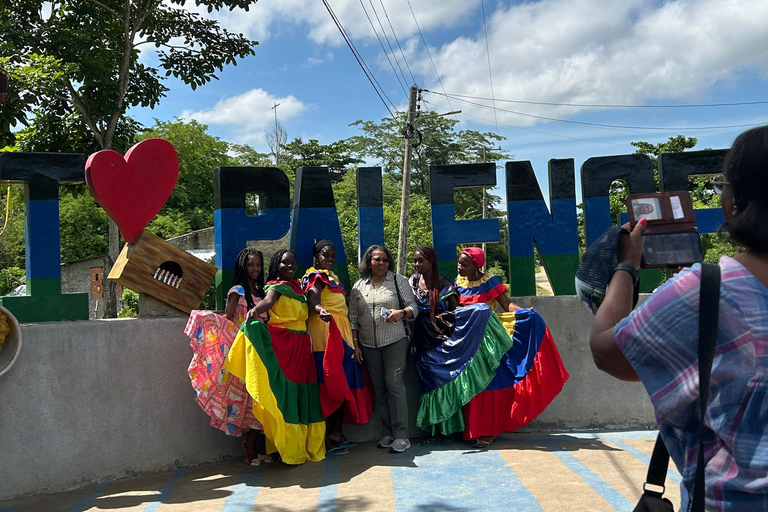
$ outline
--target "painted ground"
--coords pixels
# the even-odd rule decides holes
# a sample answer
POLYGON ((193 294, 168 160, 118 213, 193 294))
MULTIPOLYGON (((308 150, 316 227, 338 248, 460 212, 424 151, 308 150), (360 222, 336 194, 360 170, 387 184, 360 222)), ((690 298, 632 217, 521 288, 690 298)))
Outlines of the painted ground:
MULTIPOLYGON (((331 456, 321 463, 308 463, 294 468, 281 464, 259 467, 245 467, 232 460, 92 485, 78 490, 0 502, 0 512, 96 511, 175 512, 315 511, 322 512, 365 511, 399 512, 540 511, 592 512, 599 511, 631 511, 640 495, 656 432, 520 433, 502 436, 490 449, 477 449, 463 442, 425 446, 416 445, 404 454, 391 454, 376 448, 374 443, 362 443, 345 456, 331 456)), ((679 505, 679 473, 669 470, 666 495, 679 505)))

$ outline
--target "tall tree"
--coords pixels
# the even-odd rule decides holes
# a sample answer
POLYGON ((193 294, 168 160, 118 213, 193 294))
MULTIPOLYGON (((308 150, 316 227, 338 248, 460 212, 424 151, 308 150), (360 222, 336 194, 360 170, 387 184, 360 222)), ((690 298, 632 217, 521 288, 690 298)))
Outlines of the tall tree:
MULTIPOLYGON (((83 151, 112 148, 124 151, 130 143, 131 124, 126 122, 125 113, 129 107, 155 107, 168 89, 163 83, 164 78, 172 75, 194 88, 216 78, 216 71, 253 53, 256 42, 223 29, 216 21, 204 18, 184 8, 185 0, 69 0, 65 1, 15 0, 0 2, 0 33, 4 34, 0 48, 0 66, 10 72, 12 92, 8 108, 0 111, 0 130, 20 122, 29 125, 33 113, 38 141, 49 142, 66 136, 57 120, 71 116, 74 127, 85 125, 95 144, 84 141, 83 151), (139 61, 139 50, 142 45, 154 45, 160 63, 155 68, 139 61), (117 136, 122 123, 127 136, 117 136)), ((194 5, 215 9, 247 8, 256 0, 194 0, 194 5)), ((109 254, 105 262, 105 272, 109 271, 119 250, 117 226, 110 222, 109 254)), ((116 316, 113 286, 110 282, 106 290, 106 316, 116 316)), ((37 150, 57 151, 51 143, 37 150)), ((5 139, 14 139, 6 130, 5 139)))

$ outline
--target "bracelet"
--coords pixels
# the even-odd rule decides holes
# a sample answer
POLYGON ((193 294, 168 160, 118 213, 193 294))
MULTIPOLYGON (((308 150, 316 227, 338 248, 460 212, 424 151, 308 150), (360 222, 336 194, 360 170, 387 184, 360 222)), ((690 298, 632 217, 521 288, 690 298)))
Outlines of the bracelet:
POLYGON ((637 269, 633 266, 629 264, 625 263, 617 263, 611 273, 611 277, 617 271, 623 270, 629 273, 632 278, 633 285, 637 285, 639 281, 639 274, 637 269))

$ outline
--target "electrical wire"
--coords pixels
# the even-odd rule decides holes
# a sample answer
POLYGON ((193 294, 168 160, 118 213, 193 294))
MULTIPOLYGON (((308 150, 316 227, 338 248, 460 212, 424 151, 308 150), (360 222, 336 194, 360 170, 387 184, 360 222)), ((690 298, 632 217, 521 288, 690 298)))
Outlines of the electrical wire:
MULTIPOLYGON (((629 144, 624 144, 611 142, 587 139, 568 136, 546 132, 499 122, 500 125, 524 131, 549 136, 571 140, 600 144, 617 146, 626 148, 629 144)), ((470 117, 487 122, 491 122, 491 120, 478 116, 462 112, 461 115, 470 117)), ((425 103, 430 104, 443 108, 445 106, 440 105, 424 100, 425 103)))
POLYGON ((404 82, 407 83, 407 79, 405 75, 395 52, 392 46, 378 14, 373 4, 373 0, 369 0, 370 5, 372 9, 386 41, 392 55, 392 56, 396 63, 404 82))
POLYGON ((768 104, 768 100, 744 102, 722 103, 698 104, 668 105, 649 105, 627 104, 591 104, 569 103, 545 102, 518 100, 491 98, 450 93, 431 91, 425 89, 424 91, 432 94, 441 95, 454 98, 465 98, 492 101, 538 105, 576 107, 609 108, 694 108, 715 107, 738 106, 751 105, 768 104))
MULTIPOLYGON (((625 125, 617 125, 570 120, 537 115, 500 108, 469 101, 464 99, 454 98, 457 101, 483 108, 492 109, 524 117, 532 118, 556 122, 609 129, 630 130, 665 131, 666 130, 702 130, 719 129, 738 128, 760 126, 766 123, 755 123, 728 125, 710 126, 699 126, 677 127, 672 126, 660 127, 637 126, 625 125)), ((440 94, 432 92, 432 94, 440 94)))
POLYGON ((337 27, 361 68, 392 118, 395 119, 395 116, 384 99, 385 96, 397 113, 400 113, 383 90, 380 91, 374 83, 378 84, 378 82, 373 74, 364 62, 363 58, 357 51, 343 27, 330 6, 327 0, 322 0, 337 27))
POLYGON ((362 8, 377 39, 378 40, 387 60, 388 61, 403 92, 407 96, 408 94, 397 72, 383 43, 372 21, 362 0, 360 0, 360 4, 362 8))
MULTIPOLYGON (((432 58, 425 39, 419 25, 412 7, 410 0, 406 0, 420 36, 425 48, 425 49, 437 78, 443 92, 445 95, 445 89, 443 85, 442 81, 432 58)), ((451 104, 450 100, 446 95, 446 99, 452 111, 454 110, 451 104)), ((460 127, 461 130, 461 124, 460 127)))
POLYGON ((383 0, 379 0, 381 6, 389 25, 393 35, 401 54, 403 60, 408 70, 412 80, 412 84, 415 84, 416 82, 415 78, 412 72, 399 41, 385 7, 384 8, 383 0))
POLYGON ((494 109, 494 117, 496 124, 496 132, 498 135, 498 126, 499 126, 495 102, 495 97, 493 85, 492 70, 491 65, 489 45, 488 38, 486 18, 484 6, 484 2, 485 1, 481 0, 482 13, 483 17, 483 25, 485 37, 486 50, 490 83, 492 102, 494 109))

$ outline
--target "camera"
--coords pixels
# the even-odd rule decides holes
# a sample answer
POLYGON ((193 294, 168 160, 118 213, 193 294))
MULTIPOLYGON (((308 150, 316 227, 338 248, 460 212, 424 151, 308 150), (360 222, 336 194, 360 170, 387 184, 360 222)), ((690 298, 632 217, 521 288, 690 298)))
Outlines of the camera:
POLYGON ((658 268, 688 266, 704 260, 701 242, 696 226, 695 214, 689 191, 673 191, 647 194, 629 194, 626 202, 631 228, 643 218, 648 222, 642 239, 643 245, 642 268, 658 268))

